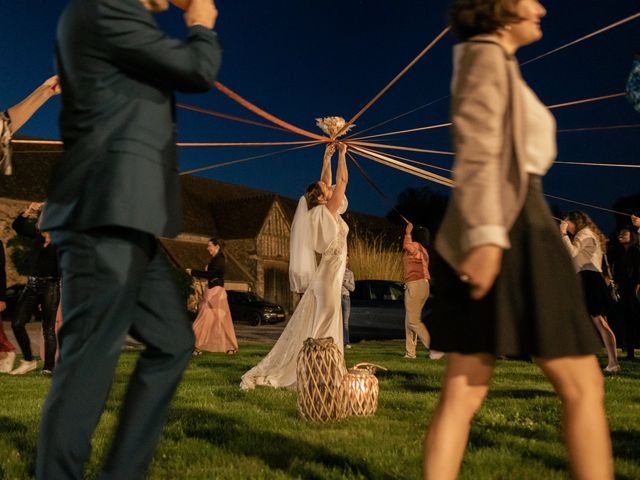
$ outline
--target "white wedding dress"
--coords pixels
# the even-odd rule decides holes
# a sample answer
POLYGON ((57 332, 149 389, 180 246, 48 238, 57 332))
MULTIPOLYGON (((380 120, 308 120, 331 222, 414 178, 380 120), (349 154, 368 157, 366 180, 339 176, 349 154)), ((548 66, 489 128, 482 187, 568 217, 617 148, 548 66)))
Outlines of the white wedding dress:
POLYGON ((340 216, 346 209, 346 198, 343 205, 334 217, 324 205, 316 206, 309 211, 310 238, 316 251, 322 254, 321 261, 309 281, 309 285, 280 337, 268 355, 257 365, 243 375, 240 387, 244 390, 252 389, 256 386, 268 386, 276 388, 295 388, 297 358, 305 340, 310 337, 317 338, 332 337, 339 349, 343 353, 343 339, 341 301, 341 289, 346 263, 348 226, 340 216))

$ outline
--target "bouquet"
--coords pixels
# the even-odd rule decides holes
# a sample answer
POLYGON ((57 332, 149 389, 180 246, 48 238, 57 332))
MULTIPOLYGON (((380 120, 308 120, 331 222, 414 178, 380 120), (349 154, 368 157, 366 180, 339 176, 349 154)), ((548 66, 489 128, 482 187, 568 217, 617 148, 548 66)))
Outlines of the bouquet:
MULTIPOLYGON (((329 117, 316 118, 316 125, 327 135, 332 138, 336 138, 341 130, 342 130, 346 123, 343 117, 335 116, 331 116, 329 117)), ((340 135, 344 135, 353 128, 356 124, 351 124, 348 128, 341 132, 340 135)))

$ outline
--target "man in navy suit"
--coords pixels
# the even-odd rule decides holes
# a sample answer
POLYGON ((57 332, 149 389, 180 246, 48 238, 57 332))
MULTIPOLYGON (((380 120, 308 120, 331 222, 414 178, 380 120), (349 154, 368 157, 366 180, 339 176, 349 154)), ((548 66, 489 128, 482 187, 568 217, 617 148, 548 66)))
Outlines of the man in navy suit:
POLYGON ((60 332, 60 358, 42 414, 36 471, 38 479, 81 479, 91 450, 91 438, 105 404, 124 339, 128 333, 146 346, 130 379, 119 422, 101 479, 139 479, 145 475, 163 426, 171 401, 195 343, 183 302, 171 276, 170 267, 156 240, 158 236, 175 236, 181 229, 180 195, 176 153, 174 91, 203 92, 213 87, 221 60, 221 49, 213 29, 218 13, 212 0, 179 1, 186 6, 185 21, 190 31, 184 42, 168 37, 158 28, 151 13, 168 9, 168 0, 70 0, 60 19, 57 34, 57 59, 62 91, 61 131, 66 152, 55 168, 40 229, 49 231, 59 251, 63 283, 63 325, 60 332))

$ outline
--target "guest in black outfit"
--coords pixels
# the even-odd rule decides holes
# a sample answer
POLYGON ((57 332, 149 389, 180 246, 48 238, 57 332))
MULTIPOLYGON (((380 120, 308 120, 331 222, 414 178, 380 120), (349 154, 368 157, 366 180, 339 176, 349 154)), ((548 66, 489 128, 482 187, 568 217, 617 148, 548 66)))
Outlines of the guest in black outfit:
POLYGON ((212 257, 205 270, 198 270, 186 269, 190 275, 207 280, 207 288, 203 295, 199 308, 198 315, 193 325, 195 337, 195 348, 193 354, 198 356, 202 351, 217 352, 225 352, 229 354, 235 354, 239 349, 230 311, 226 291, 224 287, 225 257, 221 249, 221 239, 212 237, 207 243, 207 250, 212 257))
POLYGON ((632 227, 624 227, 619 230, 618 237, 618 245, 611 249, 609 258, 614 282, 619 288, 620 300, 615 310, 623 326, 625 349, 627 353, 626 360, 634 360, 634 350, 637 345, 640 316, 640 304, 637 299, 640 289, 640 246, 638 242, 638 235, 632 227))
POLYGON ((60 298, 60 278, 56 248, 52 243, 48 233, 39 231, 33 219, 39 212, 42 207, 43 203, 33 203, 23 213, 14 220, 12 227, 19 235, 33 239, 33 243, 29 257, 28 276, 28 281, 18 300, 12 323, 12 328, 17 341, 23 354, 23 359, 18 367, 10 372, 11 375, 21 375, 36 369, 37 363, 33 356, 28 335, 25 326, 40 306, 42 314, 42 328, 45 347, 45 353, 43 373, 51 374, 55 364, 55 357, 57 346, 55 327, 56 314, 60 298))

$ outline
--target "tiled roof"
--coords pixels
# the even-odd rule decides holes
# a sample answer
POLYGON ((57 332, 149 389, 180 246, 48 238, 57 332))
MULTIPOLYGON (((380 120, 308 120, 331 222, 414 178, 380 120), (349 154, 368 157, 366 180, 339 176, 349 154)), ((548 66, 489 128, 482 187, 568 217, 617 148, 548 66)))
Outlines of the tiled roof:
MULTIPOLYGON (((188 175, 181 176, 184 226, 184 232, 208 236, 219 236, 225 239, 255 238, 264 222, 274 202, 279 203, 287 219, 291 222, 297 206, 298 199, 283 197, 275 193, 244 186, 188 175)), ((60 146, 44 145, 26 145, 16 144, 14 148, 14 174, 10 176, 0 176, 0 196, 20 200, 41 201, 45 199, 47 187, 53 166, 61 154, 60 146)), ((343 217, 352 229, 359 229, 375 235, 397 229, 385 218, 348 211, 343 217)))
POLYGON ((268 193, 253 197, 231 200, 223 202, 218 202, 212 205, 215 223, 221 237, 225 239, 244 239, 257 237, 273 205, 277 198, 277 195, 268 193))
MULTIPOLYGON (((194 242, 180 241, 163 238, 159 241, 169 257, 178 267, 183 269, 187 268, 202 269, 210 262, 210 256, 206 249, 206 244, 194 242)), ((247 282, 252 283, 256 280, 250 277, 240 265, 238 261, 229 251, 225 251, 225 281, 247 282)))

